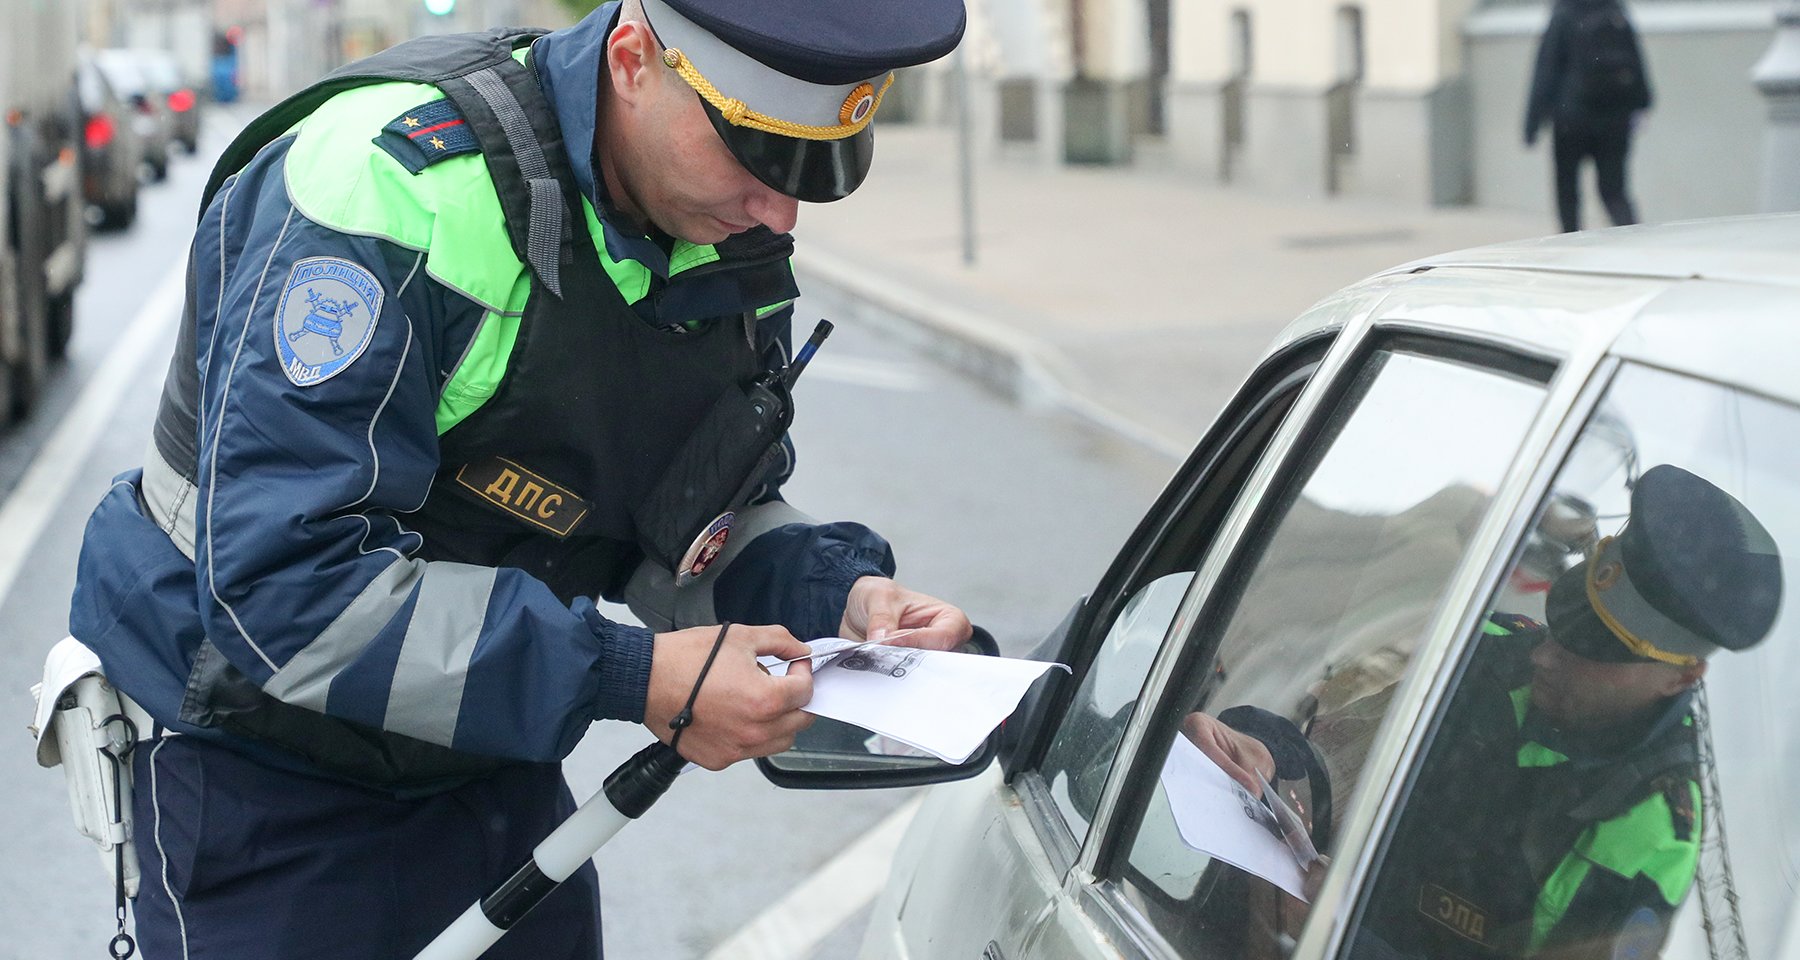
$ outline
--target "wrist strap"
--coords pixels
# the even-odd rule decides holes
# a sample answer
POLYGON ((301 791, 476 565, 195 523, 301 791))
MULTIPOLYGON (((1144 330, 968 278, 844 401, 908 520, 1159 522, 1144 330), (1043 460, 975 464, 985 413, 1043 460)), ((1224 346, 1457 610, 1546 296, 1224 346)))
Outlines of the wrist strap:
POLYGON ((728 620, 721 624, 718 634, 711 649, 698 674, 685 705, 668 723, 674 733, 669 745, 673 749, 677 749, 685 729, 693 724, 693 707, 699 694, 701 687, 721 648, 731 624, 728 620))

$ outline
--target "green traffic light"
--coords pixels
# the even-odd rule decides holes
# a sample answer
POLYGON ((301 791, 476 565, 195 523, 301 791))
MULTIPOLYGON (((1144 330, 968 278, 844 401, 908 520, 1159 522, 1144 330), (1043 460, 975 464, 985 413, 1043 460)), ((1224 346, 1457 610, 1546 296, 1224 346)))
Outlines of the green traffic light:
POLYGON ((441 16, 450 14, 454 9, 457 0, 424 0, 427 12, 431 14, 441 16))

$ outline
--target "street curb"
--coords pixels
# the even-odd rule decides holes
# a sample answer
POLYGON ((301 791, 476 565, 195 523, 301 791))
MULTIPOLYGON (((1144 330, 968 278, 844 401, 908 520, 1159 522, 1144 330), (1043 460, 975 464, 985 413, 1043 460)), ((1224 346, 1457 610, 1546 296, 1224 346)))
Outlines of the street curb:
POLYGON ((809 249, 796 253, 796 268, 802 279, 802 291, 811 283, 837 291, 848 301, 852 319, 889 334, 941 362, 972 377, 1028 409, 1055 408, 1072 414, 1121 438, 1176 461, 1184 459, 1191 445, 1162 435, 1158 431, 1098 401, 1080 386, 1080 376, 1060 353, 1039 340, 973 310, 941 300, 918 286, 901 282, 830 253, 809 249))

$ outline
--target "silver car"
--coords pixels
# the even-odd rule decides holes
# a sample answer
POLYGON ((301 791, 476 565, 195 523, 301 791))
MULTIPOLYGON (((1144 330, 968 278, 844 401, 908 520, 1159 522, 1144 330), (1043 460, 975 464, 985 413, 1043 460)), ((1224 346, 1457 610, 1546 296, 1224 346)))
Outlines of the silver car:
POLYGON ((1096 586, 1036 654, 1072 665, 1072 678, 1052 672, 997 734, 998 764, 949 767, 919 758, 836 755, 806 744, 763 765, 786 785, 844 787, 966 778, 928 793, 875 907, 861 953, 870 958, 1631 957, 1800 958, 1800 617, 1790 616, 1800 577, 1800 217, 1780 216, 1585 233, 1463 252, 1400 267, 1333 294, 1292 323, 1249 376, 1096 586), (1694 662, 1637 633, 1616 583, 1650 577, 1646 559, 1616 552, 1656 534, 1670 593, 1651 604, 1704 636, 1713 615, 1753 622, 1743 644, 1694 662), (1651 496, 1677 474, 1748 512, 1727 524, 1651 496), (1569 609, 1603 618, 1603 637, 1643 654, 1637 660, 1577 648, 1569 609), (1623 674, 1668 687, 1627 715, 1601 711, 1623 674), (1721 538, 1738 538, 1758 572, 1686 559, 1721 538), (1751 597, 1672 614, 1667 597, 1751 597))

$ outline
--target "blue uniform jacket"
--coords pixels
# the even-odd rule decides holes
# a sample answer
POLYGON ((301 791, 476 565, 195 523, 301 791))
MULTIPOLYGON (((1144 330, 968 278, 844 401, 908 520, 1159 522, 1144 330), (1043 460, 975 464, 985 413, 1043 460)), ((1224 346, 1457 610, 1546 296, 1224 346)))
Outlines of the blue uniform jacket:
MULTIPOLYGON (((484 309, 422 271, 422 254, 383 240, 337 233, 308 220, 291 204, 283 179, 286 139, 271 144, 222 188, 201 219, 191 250, 189 304, 197 331, 197 355, 174 358, 199 369, 199 476, 190 498, 191 530, 161 528, 144 504, 139 470, 118 477, 88 522, 71 613, 71 632, 98 652, 111 679, 173 730, 231 741, 235 738, 181 721, 197 651, 207 642, 236 669, 283 702, 472 753, 544 762, 565 756, 594 719, 641 720, 651 658, 650 631, 609 621, 585 598, 567 606, 522 570, 423 560, 423 537, 408 529, 406 515, 422 506, 440 464, 433 415, 441 387, 474 334, 484 309), (301 387, 284 375, 275 334, 284 280, 298 261, 321 257, 347 261, 369 271, 381 288, 380 319, 362 353, 327 380, 301 387)), ((887 542, 860 524, 789 524, 758 536, 718 580, 713 596, 719 619, 785 625, 802 639, 835 633, 849 586, 859 576, 893 572, 887 542)), ((611 15, 604 11, 537 41, 532 62, 561 122, 579 183, 605 219, 608 211, 591 154, 596 75, 611 15)), ((613 255, 638 258, 664 282, 668 258, 654 242, 607 220, 605 241, 613 255)), ((735 317, 745 305, 674 296, 642 301, 735 317)), ((764 492, 775 498, 787 471, 764 492)))

